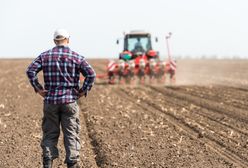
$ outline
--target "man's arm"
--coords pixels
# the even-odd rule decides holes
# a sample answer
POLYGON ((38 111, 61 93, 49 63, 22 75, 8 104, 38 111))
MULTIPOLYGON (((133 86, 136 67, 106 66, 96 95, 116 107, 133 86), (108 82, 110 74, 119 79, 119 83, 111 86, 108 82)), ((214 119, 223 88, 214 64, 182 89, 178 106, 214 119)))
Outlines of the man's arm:
POLYGON ((38 81, 37 73, 42 70, 42 63, 41 58, 40 56, 36 58, 28 67, 26 72, 27 76, 29 79, 29 80, 35 91, 36 92, 41 93, 39 92, 43 91, 43 87, 42 86, 38 81))
POLYGON ((82 88, 79 91, 80 95, 81 94, 83 93, 85 97, 87 96, 87 92, 91 90, 92 85, 93 85, 95 80, 96 74, 94 70, 84 58, 81 60, 80 67, 80 71, 83 75, 85 78, 82 88))

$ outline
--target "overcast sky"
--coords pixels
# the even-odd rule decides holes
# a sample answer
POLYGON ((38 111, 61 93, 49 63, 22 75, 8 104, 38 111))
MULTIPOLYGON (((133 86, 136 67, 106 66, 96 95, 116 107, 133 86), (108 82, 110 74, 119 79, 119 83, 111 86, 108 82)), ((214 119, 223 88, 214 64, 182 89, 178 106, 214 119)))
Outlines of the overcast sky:
POLYGON ((163 55, 166 55, 165 35, 169 32, 173 33, 170 43, 172 54, 186 56, 186 55, 197 56, 205 55, 210 56, 214 55, 231 57, 234 56, 239 56, 248 58, 248 0, 69 0, 0 0, 0 57, 35 57, 45 50, 54 46, 52 39, 54 30, 58 28, 66 28, 71 35, 71 48, 76 51, 89 58, 104 57, 117 57, 122 48, 122 42, 119 46, 115 43, 117 38, 122 37, 123 31, 128 32, 134 29, 142 29, 151 32, 154 36, 158 36, 160 42, 153 46, 163 55))

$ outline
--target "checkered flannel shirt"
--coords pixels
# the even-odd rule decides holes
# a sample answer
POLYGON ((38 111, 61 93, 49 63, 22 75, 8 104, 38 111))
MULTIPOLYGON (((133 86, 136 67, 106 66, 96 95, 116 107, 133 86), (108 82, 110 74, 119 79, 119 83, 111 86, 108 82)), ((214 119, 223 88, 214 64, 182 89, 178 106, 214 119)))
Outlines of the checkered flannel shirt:
POLYGON ((79 97, 79 93, 83 92, 88 92, 91 88, 94 82, 96 74, 92 67, 88 63, 83 56, 81 56, 66 46, 57 46, 52 49, 45 52, 38 56, 29 66, 26 72, 31 84, 36 92, 44 89, 48 91, 44 99, 44 102, 50 104, 63 104, 70 103, 76 101, 79 97), (38 80, 37 73, 43 69, 43 72, 45 87, 40 84, 38 80), (85 77, 83 85, 80 89, 80 73, 85 77))

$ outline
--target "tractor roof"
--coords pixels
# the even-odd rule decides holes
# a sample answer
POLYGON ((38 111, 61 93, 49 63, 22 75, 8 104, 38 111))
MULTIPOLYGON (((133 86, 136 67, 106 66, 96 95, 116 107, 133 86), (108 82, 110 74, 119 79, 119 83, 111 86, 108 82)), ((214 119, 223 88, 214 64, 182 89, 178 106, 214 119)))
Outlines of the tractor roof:
POLYGON ((127 34, 129 35, 146 35, 151 34, 143 30, 133 30, 134 31, 130 31, 130 33, 127 34))

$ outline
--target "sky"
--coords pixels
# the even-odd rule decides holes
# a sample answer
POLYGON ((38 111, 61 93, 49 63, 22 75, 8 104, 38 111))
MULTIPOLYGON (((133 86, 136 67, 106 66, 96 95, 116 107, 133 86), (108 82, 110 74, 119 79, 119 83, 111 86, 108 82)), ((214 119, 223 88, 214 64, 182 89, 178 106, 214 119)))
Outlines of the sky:
POLYGON ((172 31, 172 36, 169 42, 171 52, 174 57, 183 56, 201 57, 203 55, 207 57, 216 56, 221 58, 226 57, 230 58, 238 56, 244 58, 248 58, 248 24, 247 20, 248 14, 248 0, 103 0, 18 0, 0 0, 0 58, 16 58, 29 57, 33 58, 37 57, 40 53, 53 47, 53 33, 58 28, 65 28, 70 34, 70 48, 83 55, 87 58, 117 58, 119 53, 123 47, 122 41, 118 46, 115 39, 123 37, 123 32, 128 32, 132 30, 144 30, 150 32, 154 37, 158 37, 159 41, 154 44, 154 49, 160 51, 161 57, 166 57, 166 49, 165 36, 172 31))

